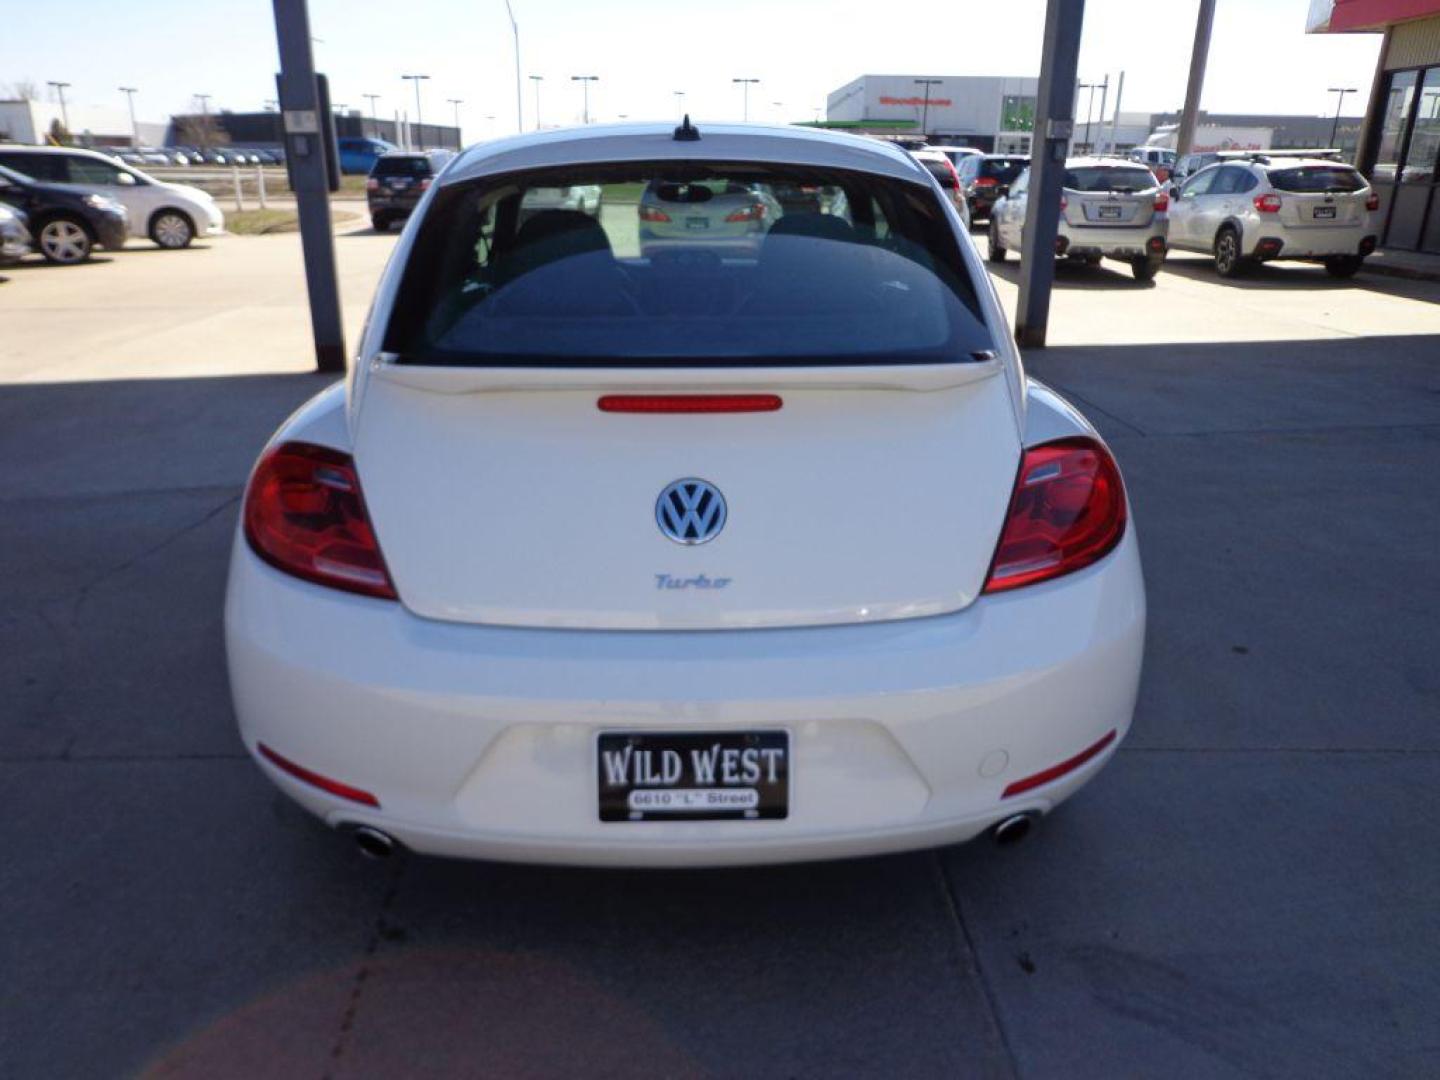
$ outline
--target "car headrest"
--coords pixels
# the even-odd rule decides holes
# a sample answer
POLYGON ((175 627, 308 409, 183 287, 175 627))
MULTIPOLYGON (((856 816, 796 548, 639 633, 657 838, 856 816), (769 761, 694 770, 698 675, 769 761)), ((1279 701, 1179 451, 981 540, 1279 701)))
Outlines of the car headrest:
POLYGON ((778 219, 768 232, 767 236, 803 236, 847 242, 856 242, 858 238, 852 226, 842 218, 832 214, 803 212, 785 214, 778 219))

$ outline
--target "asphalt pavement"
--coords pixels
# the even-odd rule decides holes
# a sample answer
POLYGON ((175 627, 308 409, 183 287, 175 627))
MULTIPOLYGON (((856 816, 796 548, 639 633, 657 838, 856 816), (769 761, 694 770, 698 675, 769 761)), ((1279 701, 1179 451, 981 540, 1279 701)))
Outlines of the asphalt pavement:
MULTIPOLYGON (((8 844, 0 867, 0 1077, 390 1077, 409 1076, 1424 1077, 1440 1073, 1440 857, 1428 830, 1440 807, 1440 501, 1440 285, 1389 280, 1337 285, 1312 267, 1268 266, 1245 288, 1215 281, 1182 258, 1148 290, 1109 270, 1061 272, 1049 349, 1027 355, 1028 370, 1071 396, 1111 441, 1130 486, 1149 590, 1150 632, 1134 732, 1104 773, 1024 841, 802 867, 686 872, 579 871, 408 858, 372 863, 278 796, 244 755, 233 728, 221 646, 220 609, 239 493, 255 451, 282 417, 329 380, 310 373, 296 238, 229 238, 186 253, 121 252, 110 266, 9 270, 0 305, 0 814, 8 844)), ((337 239, 352 334, 392 240, 357 229, 337 239)), ((1014 266, 996 276, 1008 303, 1014 266)))

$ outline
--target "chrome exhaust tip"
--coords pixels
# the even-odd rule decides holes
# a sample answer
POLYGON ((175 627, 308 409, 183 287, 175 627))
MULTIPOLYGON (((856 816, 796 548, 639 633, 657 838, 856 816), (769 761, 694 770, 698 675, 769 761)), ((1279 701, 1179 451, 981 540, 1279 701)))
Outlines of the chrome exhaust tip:
POLYGON ((992 828, 992 837, 998 846, 1007 846, 1016 844, 1029 834, 1033 825, 1038 821, 1039 815, 1033 811, 1015 815, 1003 820, 992 828))
POLYGON ((393 854, 398 844, 392 837, 380 830, 370 826, 360 825, 353 828, 353 837, 361 853, 372 860, 384 860, 393 854))

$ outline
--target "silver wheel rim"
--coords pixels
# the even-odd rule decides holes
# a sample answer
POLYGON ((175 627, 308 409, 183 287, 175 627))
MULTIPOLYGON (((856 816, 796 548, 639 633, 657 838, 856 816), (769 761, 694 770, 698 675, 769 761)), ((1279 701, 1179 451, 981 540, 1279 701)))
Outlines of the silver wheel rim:
POLYGON ((1235 248, 1233 237, 1227 234, 1220 238, 1217 247, 1217 266, 1222 272, 1230 270, 1234 264, 1235 248))
POLYGON ((57 262, 69 263, 81 261, 87 256, 89 247, 88 238, 82 228, 70 221, 55 221, 46 225, 41 232, 40 242, 43 253, 57 262))
POLYGON ((185 246, 190 240, 191 230, 185 219, 175 214, 164 214, 154 222, 154 238, 163 247, 176 248, 185 246))

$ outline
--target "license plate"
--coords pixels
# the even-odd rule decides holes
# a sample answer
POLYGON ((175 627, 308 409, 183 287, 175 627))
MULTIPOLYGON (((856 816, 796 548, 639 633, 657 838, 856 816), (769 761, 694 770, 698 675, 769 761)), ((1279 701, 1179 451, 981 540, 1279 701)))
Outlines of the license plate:
POLYGON ((1120 219, 1123 209, 1119 206, 1101 206, 1099 209, 1099 217, 1102 219, 1120 219))
POLYGON ((703 230, 708 229, 710 223, 708 218, 704 217, 686 217, 686 227, 690 230, 703 230))
POLYGON ((600 821, 711 820, 784 819, 788 816, 789 734, 781 729, 740 732, 630 733, 601 733, 597 743, 598 805, 600 821))
POLYGON ((1316 219, 1334 219, 1336 216, 1336 207, 1332 206, 1324 206, 1314 208, 1313 217, 1316 219))

